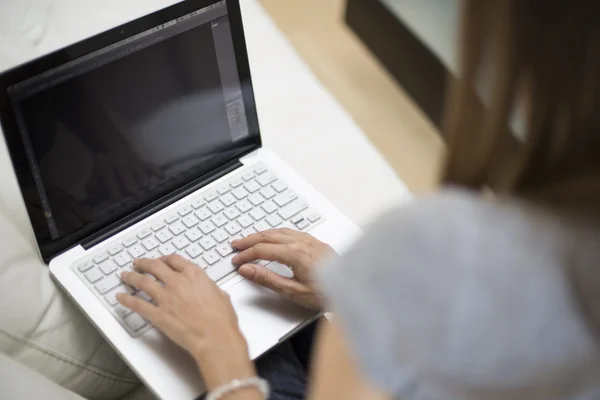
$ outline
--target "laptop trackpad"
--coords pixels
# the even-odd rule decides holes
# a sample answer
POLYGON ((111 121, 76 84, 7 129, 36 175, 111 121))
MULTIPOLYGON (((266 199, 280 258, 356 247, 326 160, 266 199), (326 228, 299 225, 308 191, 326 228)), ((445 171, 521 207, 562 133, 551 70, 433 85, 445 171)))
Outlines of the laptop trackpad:
POLYGON ((249 346, 250 354, 253 359, 259 356, 278 343, 279 339, 285 336, 299 325, 314 316, 315 312, 306 309, 284 298, 280 295, 272 291, 259 286, 246 280, 244 280, 227 290, 238 316, 239 325, 242 332, 246 338, 249 346))

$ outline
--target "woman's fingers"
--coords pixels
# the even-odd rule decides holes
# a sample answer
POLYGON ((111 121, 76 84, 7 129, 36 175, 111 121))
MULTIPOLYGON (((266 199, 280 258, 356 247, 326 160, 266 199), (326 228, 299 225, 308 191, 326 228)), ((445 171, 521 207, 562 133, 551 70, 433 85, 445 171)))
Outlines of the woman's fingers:
POLYGON ((127 284, 136 288, 146 293, 153 299, 160 303, 164 289, 158 282, 149 276, 140 274, 135 272, 123 272, 121 275, 122 280, 127 284))
POLYGON ((275 244, 259 243, 239 253, 232 260, 233 265, 242 265, 257 260, 277 261, 286 265, 291 265, 295 264, 296 258, 289 246, 282 244, 275 244))
POLYGON ((302 284, 292 279, 284 277, 262 266, 251 264, 244 264, 237 270, 243 277, 260 285, 275 291, 288 297, 294 297, 294 293, 300 290, 302 284))
POLYGON ((143 258, 134 260, 134 266, 137 271, 148 273, 156 278, 160 281, 167 284, 174 278, 175 274, 172 268, 165 264, 162 260, 158 260, 148 259, 143 258))
POLYGON ((197 265, 179 255, 169 255, 171 256, 162 257, 161 260, 173 270, 183 273, 188 269, 194 269, 194 270, 198 269, 197 265))
POLYGON ((155 320, 157 315, 159 311, 155 305, 137 297, 121 293, 116 295, 116 299, 124 306, 130 309, 144 318, 151 321, 155 320))
POLYGON ((281 244, 285 244, 293 242, 295 239, 293 230, 286 228, 280 229, 273 229, 250 235, 243 239, 237 240, 232 242, 232 247, 239 251, 247 249, 260 243, 281 244))

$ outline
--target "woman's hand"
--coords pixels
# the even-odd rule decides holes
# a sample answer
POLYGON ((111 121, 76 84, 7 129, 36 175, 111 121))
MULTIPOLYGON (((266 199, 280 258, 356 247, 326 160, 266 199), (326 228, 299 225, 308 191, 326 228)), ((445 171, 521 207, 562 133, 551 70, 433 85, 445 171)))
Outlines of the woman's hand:
POLYGON ((232 262, 237 265, 241 265, 238 272, 247 279, 273 290, 301 305, 310 309, 318 310, 322 309, 323 304, 321 296, 313 278, 313 272, 318 261, 331 254, 335 254, 334 250, 328 245, 316 239, 310 235, 285 228, 266 231, 251 235, 246 238, 232 243, 232 247, 241 252, 233 258, 232 262), (288 266, 294 272, 294 278, 290 279, 277 274, 262 266, 250 263, 256 260, 276 261, 288 266))
POLYGON ((201 268, 179 256, 175 255, 155 260, 141 259, 134 261, 134 267, 140 273, 126 272, 121 275, 124 282, 146 293, 154 300, 155 305, 130 295, 121 295, 117 297, 119 302, 148 320, 177 344, 191 353, 197 362, 206 386, 209 390, 235 379, 240 379, 257 375, 253 364, 249 358, 247 344, 239 329, 237 318, 228 295, 217 287, 201 268))

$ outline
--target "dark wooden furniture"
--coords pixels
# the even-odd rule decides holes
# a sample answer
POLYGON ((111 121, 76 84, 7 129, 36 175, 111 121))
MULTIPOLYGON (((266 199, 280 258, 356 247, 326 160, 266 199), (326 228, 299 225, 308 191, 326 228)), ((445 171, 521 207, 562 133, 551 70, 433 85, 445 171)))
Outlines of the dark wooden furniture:
POLYGON ((384 4, 377 0, 347 0, 346 21, 351 28, 371 50, 438 128, 441 126, 446 87, 447 69, 442 63, 384 4))

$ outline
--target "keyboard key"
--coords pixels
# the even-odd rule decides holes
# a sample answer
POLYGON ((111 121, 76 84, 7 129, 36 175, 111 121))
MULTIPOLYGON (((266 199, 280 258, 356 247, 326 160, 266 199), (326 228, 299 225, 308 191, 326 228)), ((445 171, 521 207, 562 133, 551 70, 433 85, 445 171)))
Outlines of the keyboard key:
POLYGON ((230 183, 231 187, 236 188, 240 186, 244 183, 243 179, 240 177, 239 177, 231 180, 230 183))
POLYGON ((122 244, 126 247, 129 247, 136 243, 137 243, 137 238, 132 236, 133 237, 129 237, 123 240, 122 244))
POLYGON ((232 236, 240 232, 241 230, 241 229, 240 225, 235 222, 231 222, 225 226, 225 230, 229 233, 230 236, 232 236))
POLYGON ((114 256, 113 259, 120 267, 122 267, 132 262, 132 259, 127 252, 121 252, 114 256))
POLYGON ((271 201, 267 201, 269 202, 265 202, 262 206, 263 210, 268 214, 270 214, 276 211, 279 208, 271 201))
POLYGON ((212 280, 216 282, 228 275, 232 272, 236 270, 236 267, 229 262, 223 262, 206 269, 207 274, 212 280))
POLYGON ((201 238, 202 237, 202 233, 196 228, 193 228, 186 231, 185 235, 191 242, 195 242, 201 238))
POLYGON ((186 231, 186 229, 184 225, 179 221, 178 221, 170 225, 169 226, 169 230, 176 236, 186 231))
POLYGON ((225 257, 230 254, 233 253, 233 250, 230 244, 226 242, 221 244, 216 247, 216 251, 222 256, 220 257, 225 257))
POLYGON ((253 227, 249 227, 247 228, 242 230, 241 233, 242 237, 246 237, 256 233, 256 231, 253 227))
POLYGON ((94 268, 85 273, 85 276, 88 281, 88 282, 93 283, 97 282, 99 280, 104 276, 100 269, 95 267, 94 268))
POLYGON ((101 294, 106 294, 107 292, 121 284, 121 280, 115 275, 114 274, 104 278, 97 283, 95 285, 96 290, 101 294))
POLYGON ((109 254, 106 252, 101 252, 93 257, 93 261, 97 264, 98 264, 108 259, 109 258, 109 254))
MULTIPOLYGON (((137 297, 147 302, 152 302, 153 300, 146 292, 140 291, 135 294, 135 297, 137 297)), ((151 277, 153 276, 149 275, 147 275, 151 277)))
POLYGON ((208 266, 208 265, 201 256, 197 258, 192 261, 192 262, 202 269, 206 269, 208 266))
POLYGON ((249 195, 248 191, 242 187, 241 187, 234 189, 232 192, 233 195, 239 200, 243 199, 249 195))
POLYGON ((146 254, 145 257, 151 259, 157 259, 161 257, 162 255, 157 251, 159 250, 153 250, 146 254))
POLYGON ((272 214, 272 215, 266 218, 266 220, 272 227, 276 227, 280 225, 283 222, 281 218, 275 214, 272 214))
POLYGON ((202 222, 199 226, 200 230, 206 235, 209 234, 215 230, 215 226, 209 221, 204 221, 206 222, 202 222))
POLYGON ((278 180, 272 184, 272 186, 276 191, 280 193, 284 191, 288 188, 288 185, 284 182, 280 180, 278 180))
POLYGON ((266 231, 267 230, 271 229, 271 226, 264 221, 261 221, 254 225, 254 229, 258 232, 266 231))
POLYGON ((307 203, 301 199, 297 199, 279 210, 278 213, 284 220, 286 220, 304 210, 308 207, 307 203))
POLYGON ((139 244, 135 244, 128 249, 129 254, 134 258, 139 258, 143 256, 146 252, 146 250, 143 246, 139 244))
POLYGON ((173 236, 171 232, 167 229, 163 229, 155 233, 156 238, 162 243, 163 243, 167 242, 173 238, 173 236))
POLYGON ((205 253, 202 257, 204 260, 208 265, 212 265, 216 263, 216 262, 220 260, 220 258, 215 252, 211 250, 211 251, 205 253))
POLYGON ((252 171, 247 171, 242 175, 242 179, 245 181, 249 181, 252 180, 255 176, 254 172, 252 171))
POLYGON ((314 212, 310 214, 309 214, 307 218, 312 223, 314 223, 320 220, 321 219, 321 215, 315 212, 314 212))
POLYGON ((297 194, 292 191, 287 191, 275 197, 273 200, 279 207, 282 207, 289 203, 298 197, 297 194))
POLYGON ((152 230, 149 228, 144 228, 137 233, 137 236, 139 239, 143 239, 151 235, 152 234, 152 230))
POLYGON ((179 250, 183 249, 189 245, 191 243, 190 242, 186 237, 182 235, 175 238, 172 242, 173 245, 179 250))
POLYGON ((198 243, 205 249, 203 250, 209 250, 216 246, 217 244, 214 239, 213 240, 210 236, 206 236, 201 239, 200 239, 198 243))
POLYGON ((241 201, 239 201, 236 205, 236 207, 243 213, 245 213, 252 209, 254 207, 245 199, 241 201))
POLYGON ((193 209, 191 206, 185 206, 178 210, 178 214, 182 217, 183 217, 191 213, 192 213, 193 209))
POLYGON ((211 217, 212 215, 212 213, 205 207, 203 207, 195 212, 195 215, 202 221, 203 221, 211 217))
POLYGON ((228 185, 227 186, 223 186, 218 189, 218 193, 222 195, 230 191, 231 189, 228 185))
POLYGON ((231 206, 232 205, 237 202, 237 200, 233 195, 228 193, 227 195, 221 196, 219 200, 227 207, 231 206))
POLYGON ((163 256, 167 256, 175 253, 176 252, 176 248, 170 243, 165 243, 158 248, 158 250, 163 256))
POLYGON ((226 217, 222 214, 216 214, 211 220, 217 227, 221 227, 229 222, 228 218, 226 217))
POLYGON ((224 211, 224 215, 228 217, 231 220, 233 220, 241 215, 241 213, 238 209, 234 207, 230 207, 224 211))
POLYGON ((128 314, 124 319, 126 325, 134 331, 138 331, 144 327, 147 323, 139 314, 133 313, 128 314))
POLYGON ((197 244, 193 243, 185 249, 186 252, 190 258, 190 259, 194 259, 196 258, 203 253, 203 249, 197 244))
POLYGON ((180 217, 176 214, 172 214, 168 216, 163 220, 168 224, 170 224, 178 220, 179 218, 180 217))
POLYGON ((246 215, 244 215, 238 219, 237 222, 244 228, 246 228, 254 224, 254 220, 248 216, 246 215))
POLYGON ((267 215, 261 208, 255 208, 248 214, 257 221, 261 220, 262 219, 267 215))
POLYGON ((191 206, 195 209, 197 209, 204 206, 206 203, 203 198, 199 198, 195 200, 191 203, 191 206))
POLYGON ((276 195, 277 193, 275 190, 270 187, 264 187, 266 188, 261 189, 259 193, 266 199, 270 199, 276 195))
POLYGON ((270 173, 266 173, 258 177, 256 180, 260 185, 264 187, 265 186, 276 180, 277 178, 274 174, 270 173))
POLYGON ((88 270, 94 266, 94 264, 93 260, 86 260, 78 265, 77 267, 80 272, 84 272, 88 270))
POLYGON ((114 311, 116 312, 118 316, 123 317, 124 317, 132 312, 130 309, 120 304, 117 304, 117 305, 113 307, 114 311))
POLYGON ((165 227, 166 225, 164 221, 160 220, 158 221, 157 221, 152 224, 151 225, 151 229, 156 232, 157 231, 165 227))
POLYGON ((191 228, 198 224, 200 222, 198 218, 197 218, 193 215, 188 215, 184 217, 183 217, 181 221, 182 221, 184 225, 188 228, 191 228))
POLYGON ((297 228, 301 230, 306 229, 310 224, 310 222, 308 220, 304 219, 303 220, 296 224, 297 228))
POLYGON ((255 206, 259 206, 261 204, 265 201, 263 197, 260 195, 256 193, 254 194, 253 194, 248 197, 248 201, 255 206))
POLYGON ((119 245, 121 244, 116 244, 111 246, 107 249, 109 254, 112 256, 113 256, 123 250, 123 246, 119 245))
POLYGON ((117 298, 116 300, 116 295, 120 293, 126 294, 130 294, 134 291, 128 286, 124 285, 121 284, 106 294, 105 297, 106 301, 112 306, 119 304, 117 298))
POLYGON ((267 168, 260 164, 256 166, 255 165, 254 172, 259 175, 267 171, 267 168))
POLYGON ((293 216, 290 220, 291 223, 296 224, 303 220, 304 218, 304 217, 300 215, 293 216))
POLYGON ((141 242, 145 249, 149 251, 153 250, 159 246, 160 244, 159 240, 152 236, 145 239, 141 242))
POLYGON ((213 214, 219 213, 220 212, 224 209, 224 205, 220 202, 218 201, 214 201, 208 205, 208 207, 213 214))
POLYGON ((223 229, 219 229, 212 233, 212 237, 216 240, 217 243, 220 243, 228 239, 230 235, 227 234, 223 229))
POLYGON ((106 260, 106 261, 100 264, 99 267, 105 275, 109 275, 110 274, 118 269, 118 265, 112 260, 106 260))
POLYGON ((219 195, 217 191, 212 191, 208 193, 207 193, 204 198, 207 202, 211 202, 215 200, 219 197, 219 195))
POLYGON ((261 189, 261 187, 256 181, 252 180, 252 181, 247 182, 244 184, 244 188, 250 193, 253 193, 261 189))

